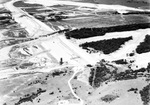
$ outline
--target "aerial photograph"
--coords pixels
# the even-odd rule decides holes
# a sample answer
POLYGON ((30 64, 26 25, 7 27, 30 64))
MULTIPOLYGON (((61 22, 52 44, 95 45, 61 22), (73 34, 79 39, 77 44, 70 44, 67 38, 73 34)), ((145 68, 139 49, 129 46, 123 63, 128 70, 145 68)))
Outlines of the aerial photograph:
POLYGON ((0 105, 150 105, 150 0, 0 0, 0 105))

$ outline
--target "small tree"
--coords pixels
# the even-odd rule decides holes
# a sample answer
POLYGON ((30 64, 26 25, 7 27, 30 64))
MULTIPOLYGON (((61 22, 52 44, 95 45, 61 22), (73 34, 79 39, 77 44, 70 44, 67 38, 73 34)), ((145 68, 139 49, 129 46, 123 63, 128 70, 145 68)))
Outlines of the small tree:
POLYGON ((63 63, 63 58, 60 58, 60 65, 64 64, 63 63))

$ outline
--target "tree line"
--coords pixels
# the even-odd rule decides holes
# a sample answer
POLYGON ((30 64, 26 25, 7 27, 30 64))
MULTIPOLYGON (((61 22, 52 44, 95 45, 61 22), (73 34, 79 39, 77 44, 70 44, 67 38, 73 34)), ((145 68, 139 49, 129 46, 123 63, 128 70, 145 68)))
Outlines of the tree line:
POLYGON ((103 36, 107 33, 111 32, 115 32, 130 31, 140 29, 150 28, 150 23, 140 23, 138 24, 133 24, 125 25, 113 26, 109 27, 93 28, 85 28, 77 29, 70 31, 66 33, 65 34, 66 38, 68 39, 72 38, 79 39, 87 38, 97 36, 103 36))

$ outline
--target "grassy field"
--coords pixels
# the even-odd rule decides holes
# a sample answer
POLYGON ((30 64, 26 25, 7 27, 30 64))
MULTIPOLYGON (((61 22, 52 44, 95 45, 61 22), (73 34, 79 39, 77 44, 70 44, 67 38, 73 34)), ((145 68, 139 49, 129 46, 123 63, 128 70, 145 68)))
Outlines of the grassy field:
POLYGON ((143 7, 148 6, 150 5, 150 1, 148 0, 68 0, 71 1, 86 2, 90 3, 101 4, 117 5, 122 5, 132 7, 137 7, 135 8, 139 7, 143 7))
POLYGON ((76 19, 72 19, 66 20, 68 19, 60 21, 63 24, 69 25, 73 27, 79 28, 88 27, 90 28, 95 27, 107 27, 112 26, 123 25, 132 24, 145 23, 150 22, 150 18, 148 16, 140 15, 126 15, 121 17, 121 15, 101 15, 99 16, 94 16, 88 17, 90 16, 85 16, 85 18, 80 18, 80 17, 76 19))
MULTIPOLYGON (((69 18, 59 21, 61 24, 66 25, 73 27, 79 28, 88 27, 90 28, 95 27, 105 27, 121 25, 144 23, 150 22, 150 19, 149 14, 131 14, 121 15, 116 12, 118 11, 100 11, 96 13, 94 13, 94 10, 90 10, 78 9, 78 7, 77 6, 63 5, 54 5, 49 7, 53 9, 53 12, 64 12, 66 16, 67 14, 69 18), (74 16, 70 16, 70 14, 72 15, 76 15, 74 16), (86 12, 86 16, 85 14, 86 12)), ((23 9, 29 13, 29 12, 34 13, 44 12, 44 10, 37 10, 44 7, 40 6, 42 5, 32 4, 24 3, 20 1, 17 2, 13 4, 16 6, 23 7, 28 7, 30 8, 25 8, 23 9)), ((96 0, 77 0, 75 1, 88 2, 99 2, 96 0)), ((101 3, 102 2, 106 3, 108 4, 113 2, 107 0, 105 1, 103 0, 98 1, 101 3)), ((119 0, 112 0, 115 1, 117 3, 119 3, 119 0)), ((47 13, 50 14, 50 13, 51 12, 47 13)), ((76 0, 71 0, 74 1, 76 0)))
POLYGON ((49 105, 57 105, 52 103, 55 101, 56 102, 62 99, 70 99, 75 100, 75 98, 72 94, 69 87, 67 82, 72 75, 72 72, 69 70, 72 68, 67 68, 69 69, 63 69, 61 72, 58 70, 54 71, 58 73, 37 73, 17 74, 8 79, 2 80, 0 80, 0 91, 1 95, 7 95, 11 97, 7 99, 6 102, 7 105, 19 105, 25 103, 29 105, 31 101, 35 103, 33 104, 37 104, 42 103, 39 105, 46 105, 46 103, 51 102, 49 105), (58 76, 59 71, 60 73, 58 76))

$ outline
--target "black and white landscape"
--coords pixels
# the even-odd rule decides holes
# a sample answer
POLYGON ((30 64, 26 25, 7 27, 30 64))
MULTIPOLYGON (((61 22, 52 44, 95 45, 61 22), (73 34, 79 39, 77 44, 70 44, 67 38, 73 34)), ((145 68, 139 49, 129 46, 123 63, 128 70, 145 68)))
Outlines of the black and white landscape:
POLYGON ((150 105, 150 7, 150 0, 1 0, 0 3, 0 105, 150 105))

